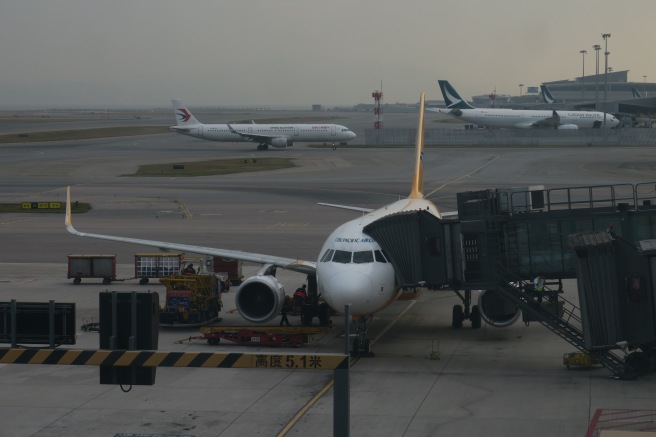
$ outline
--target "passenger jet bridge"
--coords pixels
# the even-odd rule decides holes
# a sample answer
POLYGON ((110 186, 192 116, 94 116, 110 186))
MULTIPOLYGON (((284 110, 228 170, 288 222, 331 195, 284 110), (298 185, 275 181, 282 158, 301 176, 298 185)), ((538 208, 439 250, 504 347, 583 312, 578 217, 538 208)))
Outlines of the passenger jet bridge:
POLYGON ((458 219, 439 219, 425 211, 406 212, 390 215, 370 224, 364 230, 382 246, 396 270, 398 283, 405 288, 453 289, 462 300, 462 305, 454 305, 452 327, 461 328, 464 320, 470 320, 474 328, 480 327, 482 320, 494 326, 503 327, 515 323, 523 312, 523 320, 539 322, 580 350, 589 354, 619 377, 628 377, 656 370, 656 183, 642 183, 546 189, 542 186, 505 189, 495 189, 458 193, 458 219), (577 278, 578 305, 563 298, 563 279, 577 278), (546 286, 539 303, 532 285, 533 278, 540 274, 546 278, 546 286), (480 291, 477 304, 472 305, 472 291, 480 291))

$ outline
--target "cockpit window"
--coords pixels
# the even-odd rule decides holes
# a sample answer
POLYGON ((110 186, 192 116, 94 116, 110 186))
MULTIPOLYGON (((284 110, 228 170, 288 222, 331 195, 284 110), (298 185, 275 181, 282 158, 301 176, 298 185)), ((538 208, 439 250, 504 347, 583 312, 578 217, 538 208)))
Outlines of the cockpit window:
POLYGON ((370 250, 366 251, 360 251, 354 252, 353 257, 353 262, 357 264, 368 263, 370 263, 374 261, 373 252, 370 250))
POLYGON ((352 253, 350 252, 339 250, 335 250, 335 252, 332 261, 338 263, 351 263, 351 257, 352 253))
POLYGON ((382 252, 379 250, 375 250, 374 253, 376 262, 387 263, 387 261, 384 256, 382 252))
POLYGON ((324 254, 320 260, 320 262, 327 262, 331 259, 334 252, 334 250, 332 249, 328 249, 324 254))

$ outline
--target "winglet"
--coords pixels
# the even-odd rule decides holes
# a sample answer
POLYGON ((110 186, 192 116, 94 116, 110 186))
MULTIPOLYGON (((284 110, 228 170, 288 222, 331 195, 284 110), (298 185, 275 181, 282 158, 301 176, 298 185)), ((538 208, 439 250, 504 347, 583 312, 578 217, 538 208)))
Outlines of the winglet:
POLYGON ((66 209, 65 224, 67 228, 68 231, 73 234, 78 234, 78 233, 75 229, 72 224, 72 219, 71 202, 70 198, 71 194, 71 189, 69 185, 67 188, 67 198, 66 209))
POLYGON ((424 122, 425 100, 425 93, 422 92, 420 97, 419 120, 417 130, 415 171, 414 173, 411 192, 409 196, 411 198, 423 198, 423 161, 424 139, 424 122))

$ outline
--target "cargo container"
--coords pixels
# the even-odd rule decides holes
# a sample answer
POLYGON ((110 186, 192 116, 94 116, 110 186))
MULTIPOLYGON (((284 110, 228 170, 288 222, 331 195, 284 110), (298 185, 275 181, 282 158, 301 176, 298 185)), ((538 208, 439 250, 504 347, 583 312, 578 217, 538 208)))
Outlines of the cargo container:
POLYGON ((218 274, 224 275, 228 277, 228 279, 232 285, 240 285, 243 281, 244 277, 242 273, 242 260, 226 259, 219 257, 213 257, 213 271, 218 274))
POLYGON ((161 278, 180 274, 181 265, 183 253, 139 253, 135 255, 135 278, 140 278, 140 284, 144 285, 148 283, 150 278, 161 278))
POLYGON ((82 278, 103 278, 103 284, 109 284, 116 279, 116 255, 68 255, 68 279, 73 278, 73 283, 76 285, 80 284, 82 278))

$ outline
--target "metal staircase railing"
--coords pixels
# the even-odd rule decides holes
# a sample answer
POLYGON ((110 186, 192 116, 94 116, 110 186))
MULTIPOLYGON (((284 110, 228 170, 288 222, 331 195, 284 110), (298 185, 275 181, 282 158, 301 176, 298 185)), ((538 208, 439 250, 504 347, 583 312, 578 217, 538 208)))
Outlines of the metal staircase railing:
POLYGON ((579 328, 582 324, 580 309, 573 303, 559 296, 556 292, 545 287, 544 296, 556 296, 554 311, 548 306, 538 305, 534 294, 526 290, 527 286, 532 288, 532 284, 528 284, 520 279, 509 277, 513 275, 500 266, 500 271, 506 275, 499 275, 499 283, 498 290, 504 297, 518 306, 527 315, 533 320, 538 322, 579 350, 588 354, 618 377, 624 377, 630 374, 633 369, 626 363, 623 358, 614 353, 608 348, 590 351, 586 347, 583 333, 579 328))

